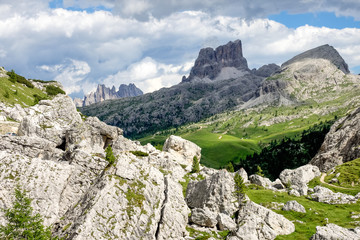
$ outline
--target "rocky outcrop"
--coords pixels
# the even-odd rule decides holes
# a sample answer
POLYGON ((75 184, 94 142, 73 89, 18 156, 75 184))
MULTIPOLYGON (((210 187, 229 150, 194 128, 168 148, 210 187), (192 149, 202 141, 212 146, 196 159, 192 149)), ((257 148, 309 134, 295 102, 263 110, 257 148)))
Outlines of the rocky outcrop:
POLYGON ((273 182, 269 179, 265 177, 260 176, 256 174, 254 174, 249 177, 250 183, 252 183, 263 187, 267 189, 276 190, 274 191, 281 190, 285 190, 285 187, 279 179, 277 179, 273 182))
POLYGON ((186 201, 188 205, 191 209, 198 208, 206 208, 215 213, 224 213, 231 216, 237 211, 238 207, 238 200, 234 193, 235 191, 234 184, 234 179, 232 175, 225 170, 222 170, 201 181, 190 181, 187 187, 186 196, 186 201))
POLYGON ((269 77, 273 74, 280 71, 281 67, 273 63, 272 64, 268 64, 263 66, 258 69, 253 69, 252 71, 255 75, 263 77, 269 77))
MULTIPOLYGON (((123 137, 121 129, 107 125, 92 117, 83 120, 68 96, 58 95, 52 100, 41 101, 38 105, 24 110, 24 115, 20 114, 21 136, 2 136, 0 143, 0 208, 7 208, 11 206, 14 185, 21 183, 33 200, 33 210, 44 217, 45 225, 53 225, 53 234, 68 239, 100 239, 104 238, 123 239, 181 239, 187 234, 186 227, 190 211, 185 201, 179 181, 187 172, 179 163, 188 161, 186 149, 176 149, 170 152, 160 152, 150 145, 142 146, 123 137), (104 150, 108 145, 112 146, 116 161, 115 165, 109 165, 105 158, 104 150), (137 156, 129 151, 144 151, 149 156, 137 156)), ((0 224, 4 223, 3 212, 0 212, 0 224)), ((192 147, 200 154, 200 149, 194 144, 192 147)))
POLYGON ((350 204, 355 203, 359 200, 358 196, 354 196, 338 192, 334 192, 327 188, 317 185, 314 189, 314 193, 310 195, 311 199, 315 201, 321 202, 329 204, 350 204))
POLYGON ((86 95, 85 96, 83 100, 75 97, 74 102, 76 106, 77 107, 81 107, 90 105, 99 102, 110 99, 115 99, 127 97, 133 97, 138 96, 143 94, 143 92, 132 83, 128 84, 130 85, 121 84, 117 92, 114 85, 111 89, 107 87, 103 84, 99 84, 95 92, 92 92, 86 95))
POLYGON ((307 195, 308 191, 307 183, 311 181, 314 178, 320 176, 320 172, 318 167, 308 164, 292 170, 288 169, 286 169, 281 172, 279 177, 283 184, 289 188, 291 188, 295 191, 298 192, 293 194, 295 195, 307 195))
POLYGON ((293 211, 297 212, 306 213, 306 211, 304 207, 296 201, 294 199, 293 201, 289 201, 283 206, 282 210, 285 211, 293 211))
POLYGON ((170 153, 179 154, 183 156, 184 156, 185 161, 180 163, 180 164, 191 165, 193 164, 193 159, 195 156, 199 160, 201 157, 201 148, 199 147, 195 144, 178 136, 171 135, 169 138, 167 138, 163 146, 163 151, 170 152, 170 153))
POLYGON ((243 56, 242 51, 242 45, 240 40, 233 41, 235 42, 230 42, 225 45, 217 47, 215 50, 211 48, 207 48, 201 49, 193 67, 188 78, 183 78, 182 82, 187 82, 191 81, 195 79, 200 79, 207 78, 213 80, 218 76, 223 68, 230 67, 239 70, 249 71, 246 60, 243 56))
POLYGON ((329 132, 326 136, 324 141, 317 155, 312 159, 310 163, 319 167, 319 168, 323 173, 334 167, 341 164, 355 159, 360 158, 360 131, 359 133, 360 125, 360 107, 348 116, 341 119, 334 123, 329 132))
POLYGON ((346 74, 350 73, 348 66, 344 60, 341 56, 336 50, 336 49, 331 46, 327 44, 320 46, 309 50, 296 56, 282 64, 281 68, 283 68, 295 62, 301 61, 305 59, 324 59, 328 60, 344 73, 346 74))
POLYGON ((317 226, 316 229, 316 233, 309 239, 312 240, 330 240, 334 239, 339 240, 351 240, 349 239, 355 240, 359 240, 360 238, 360 227, 358 227, 354 229, 347 229, 331 223, 330 223, 325 226, 317 226))
POLYGON ((247 199, 240 207, 237 220, 238 227, 236 231, 232 233, 230 237, 227 238, 230 240, 246 240, 269 239, 275 239, 277 235, 286 235, 291 233, 295 231, 295 227, 293 223, 292 223, 284 217, 274 212, 247 199))

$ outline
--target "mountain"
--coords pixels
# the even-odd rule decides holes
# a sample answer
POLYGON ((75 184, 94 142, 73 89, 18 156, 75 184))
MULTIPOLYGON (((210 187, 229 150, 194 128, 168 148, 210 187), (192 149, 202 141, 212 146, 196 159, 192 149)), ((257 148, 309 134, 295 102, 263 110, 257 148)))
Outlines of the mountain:
POLYGON ((130 83, 129 85, 121 84, 117 92, 114 85, 111 89, 107 87, 103 84, 99 84, 95 92, 92 92, 85 96, 83 100, 76 98, 74 100, 76 106, 79 107, 87 106, 95 103, 110 99, 115 99, 127 97, 132 97, 142 95, 143 93, 140 89, 135 86, 134 84, 130 83))
POLYGON ((255 97, 257 91, 265 77, 256 75, 248 68, 246 59, 243 57, 241 40, 237 40, 226 44, 215 49, 207 48, 201 50, 188 78, 184 77, 181 83, 169 88, 164 88, 152 93, 147 94, 129 99, 120 99, 103 102, 84 107, 80 110, 85 114, 91 116, 96 116, 107 123, 124 129, 124 136, 137 137, 171 127, 177 127, 192 122, 197 122, 207 117, 232 109, 246 102, 255 97))
MULTIPOLYGON (((142 144, 151 143, 155 145, 161 145, 170 134, 178 135, 199 145, 202 149, 202 163, 209 167, 218 168, 225 168, 229 162, 239 164, 248 156, 257 153, 275 141, 279 142, 288 139, 299 139, 305 130, 307 131, 317 125, 321 127, 324 122, 332 122, 349 114, 360 106, 360 95, 358 94, 360 86, 360 76, 348 73, 346 74, 338 68, 347 65, 333 47, 326 45, 307 51, 309 56, 321 56, 325 50, 333 54, 327 54, 327 58, 305 58, 295 57, 296 61, 289 62, 281 67, 274 65, 267 65, 251 71, 261 76, 261 72, 267 68, 273 69, 271 76, 264 78, 252 98, 245 102, 236 106, 229 110, 214 115, 197 122, 188 124, 175 128, 160 130, 153 134, 148 134, 138 139, 142 144), (338 61, 338 66, 332 63, 338 61)), ((279 161, 288 162, 289 158, 279 161)), ((308 156, 308 162, 314 156, 308 156)))

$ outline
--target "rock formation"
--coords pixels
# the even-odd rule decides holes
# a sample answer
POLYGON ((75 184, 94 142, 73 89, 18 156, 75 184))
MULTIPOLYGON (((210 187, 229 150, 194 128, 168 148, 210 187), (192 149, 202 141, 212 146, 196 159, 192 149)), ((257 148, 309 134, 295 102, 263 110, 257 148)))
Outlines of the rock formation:
POLYGON ((316 186, 314 189, 314 193, 310 195, 311 199, 315 201, 321 202, 329 204, 351 204, 356 203, 358 199, 358 195, 354 196, 338 192, 334 192, 327 188, 320 186, 316 186))
POLYGON ((338 120, 336 123, 334 123, 329 132, 326 136, 324 142, 321 147, 317 155, 312 159, 310 163, 314 165, 318 166, 321 171, 325 172, 334 167, 343 163, 356 159, 360 157, 360 150, 358 146, 360 145, 360 107, 348 116, 338 120))
POLYGON ((127 97, 133 97, 138 96, 143 94, 143 92, 133 84, 131 82, 129 85, 121 84, 117 92, 114 85, 111 89, 107 87, 103 84, 99 84, 95 92, 92 92, 86 95, 83 100, 75 97, 74 102, 76 106, 77 107, 81 107, 90 105, 99 102, 110 99, 115 99, 127 97))
POLYGON ((359 240, 360 238, 360 227, 358 227, 354 229, 347 229, 331 223, 330 223, 325 226, 317 226, 316 229, 317 230, 315 234, 309 239, 312 240, 325 240, 330 239, 330 240, 334 239, 341 240, 350 240, 348 239, 359 240))
POLYGON ((118 99, 99 103, 85 107, 81 110, 85 115, 96 116, 108 123, 124 129, 124 136, 135 137, 140 134, 153 133, 160 129, 175 127, 191 122, 196 122, 213 115, 219 113, 232 109, 254 97, 256 91, 259 87, 261 82, 264 78, 253 74, 248 68, 246 59, 242 56, 242 49, 241 40, 234 41, 215 49, 207 48, 201 50, 188 78, 184 77, 180 84, 167 88, 163 88, 157 91, 151 93, 136 97, 136 101, 129 99, 118 99))
POLYGON ((349 72, 348 66, 344 60, 340 55, 333 47, 327 44, 320 46, 309 50, 296 56, 282 64, 281 68, 283 68, 295 62, 298 62, 305 59, 327 59, 345 74, 351 73, 349 72))
POLYGON ((197 58, 188 78, 183 78, 182 82, 187 82, 191 81, 195 79, 200 79, 207 78, 213 80, 217 78, 221 71, 225 68, 233 68, 236 72, 245 71, 249 71, 246 60, 243 56, 242 51, 242 45, 240 40, 235 40, 237 41, 231 42, 231 41, 225 45, 217 47, 215 50, 211 48, 205 48, 200 50, 198 58, 197 58))
POLYGON ((320 176, 320 172, 318 167, 308 164, 292 170, 288 169, 286 169, 281 172, 279 177, 283 184, 287 186, 287 187, 291 187, 293 190, 298 192, 299 193, 294 195, 307 195, 308 190, 307 183, 311 181, 314 178, 320 176))

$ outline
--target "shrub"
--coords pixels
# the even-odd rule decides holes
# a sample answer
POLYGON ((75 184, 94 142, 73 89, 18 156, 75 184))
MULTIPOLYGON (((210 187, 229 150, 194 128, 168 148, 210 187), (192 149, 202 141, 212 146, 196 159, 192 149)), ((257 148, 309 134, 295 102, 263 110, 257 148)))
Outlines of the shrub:
POLYGON ((148 156, 149 154, 145 152, 139 151, 130 151, 133 155, 141 157, 148 156))
POLYGON ((60 88, 56 86, 52 85, 47 85, 46 88, 46 93, 51 96, 54 96, 58 94, 66 94, 65 91, 64 91, 60 88))
POLYGON ((191 173, 196 173, 200 172, 200 167, 198 159, 195 155, 193 158, 193 164, 191 173))
POLYGON ((34 85, 24 77, 19 75, 14 72, 14 70, 9 71, 11 72, 7 72, 8 77, 9 75, 9 80, 14 83, 17 82, 18 82, 25 85, 29 88, 34 88, 34 85))
POLYGON ((8 223, 4 226, 0 226, 0 239, 37 239, 42 240, 51 239, 51 232, 49 228, 44 227, 42 217, 38 214, 34 214, 31 205, 32 200, 26 196, 26 191, 21 189, 19 185, 15 188, 15 200, 13 203, 13 207, 5 210, 5 218, 8 223))
POLYGON ((4 94, 2 95, 6 98, 9 98, 10 96, 8 91, 6 90, 4 94))
POLYGON ((34 99, 34 105, 38 104, 39 102, 39 101, 47 99, 44 97, 42 97, 36 94, 33 95, 34 99))
POLYGON ((106 155, 105 159, 108 161, 109 165, 110 165, 114 164, 115 160, 115 156, 113 154, 112 147, 110 145, 106 148, 105 153, 106 151, 106 155))

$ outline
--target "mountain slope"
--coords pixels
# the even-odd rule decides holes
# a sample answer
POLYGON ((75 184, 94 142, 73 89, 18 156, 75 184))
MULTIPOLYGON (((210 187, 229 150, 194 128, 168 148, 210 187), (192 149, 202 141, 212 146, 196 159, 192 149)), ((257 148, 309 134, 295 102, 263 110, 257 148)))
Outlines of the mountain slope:
MULTIPOLYGON (((203 158, 202 163, 208 166, 219 168, 224 168, 229 161, 239 162, 248 155, 258 151, 262 147, 274 140, 280 140, 285 137, 295 137, 308 128, 323 121, 331 120, 345 116, 355 109, 360 106, 360 97, 358 93, 360 85, 360 76, 351 74, 345 74, 336 66, 332 63, 335 59, 309 58, 300 58, 295 57, 296 61, 287 64, 262 82, 254 97, 243 104, 238 106, 238 110, 215 115, 197 123, 185 125, 176 129, 170 129, 166 131, 160 131, 156 134, 147 136, 139 140, 143 143, 161 144, 169 134, 177 134, 198 144, 203 150, 203 158), (227 139, 232 141, 223 141, 227 139)), ((320 49, 316 48, 306 53, 312 56, 317 56, 320 49)), ((326 48, 330 52, 337 51, 326 45, 320 48, 322 53, 326 48)), ((338 54, 330 54, 338 57, 338 54)), ((339 64, 345 66, 345 62, 339 64)))
POLYGON ((242 54, 242 50, 241 41, 238 40, 219 47, 216 49, 207 48, 201 50, 194 66, 191 71, 189 78, 184 77, 181 83, 170 88, 164 88, 155 92, 129 99, 123 99, 107 101, 82 108, 81 110, 84 114, 98 117, 109 124, 118 126, 124 129, 124 135, 133 137, 156 132, 156 131, 172 127, 177 127, 190 122, 196 122, 213 115, 233 108, 238 105, 242 104, 255 96, 255 93, 264 78, 256 75, 248 69, 246 60, 242 54))

